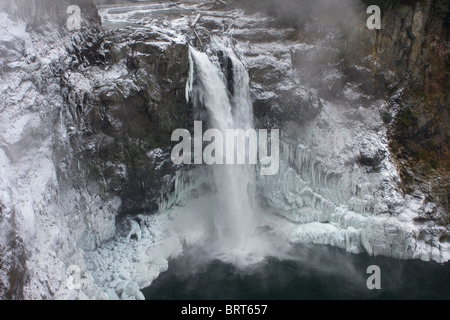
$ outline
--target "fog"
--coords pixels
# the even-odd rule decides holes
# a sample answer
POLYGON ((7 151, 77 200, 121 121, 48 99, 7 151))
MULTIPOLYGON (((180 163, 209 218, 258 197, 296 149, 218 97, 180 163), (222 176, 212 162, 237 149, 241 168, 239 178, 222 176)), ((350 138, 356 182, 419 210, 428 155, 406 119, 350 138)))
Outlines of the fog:
POLYGON ((300 27, 307 22, 315 21, 319 25, 331 28, 347 30, 356 26, 360 22, 360 15, 362 8, 362 4, 360 0, 343 0, 339 1, 329 0, 264 0, 260 1, 250 0, 235 0, 236 5, 241 6, 247 10, 255 12, 260 11, 275 17, 278 24, 282 26, 291 26, 300 27))

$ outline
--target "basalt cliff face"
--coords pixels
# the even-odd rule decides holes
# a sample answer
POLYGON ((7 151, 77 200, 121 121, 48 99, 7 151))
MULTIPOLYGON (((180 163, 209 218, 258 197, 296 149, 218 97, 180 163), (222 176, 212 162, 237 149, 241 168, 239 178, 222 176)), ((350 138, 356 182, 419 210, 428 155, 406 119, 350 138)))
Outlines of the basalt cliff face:
MULTIPOLYGON (((289 35, 299 41, 315 41, 326 38, 327 32, 339 30, 340 40, 333 49, 337 50, 333 61, 339 63, 345 78, 338 83, 338 87, 347 82, 357 82, 359 87, 365 94, 388 100, 388 110, 381 110, 383 119, 388 128, 389 149, 393 152, 402 180, 402 186, 405 192, 410 193, 419 188, 428 195, 430 201, 438 202, 449 212, 448 165, 449 138, 448 91, 449 19, 450 11, 448 3, 443 1, 365 1, 358 3, 354 1, 347 1, 343 4, 330 4, 326 1, 313 5, 306 3, 302 6, 306 10, 291 10, 296 7, 295 1, 286 0, 275 3, 268 1, 256 2, 249 0, 235 3, 250 12, 263 12, 274 17, 274 23, 278 26, 294 28, 295 32, 289 35), (369 30, 362 22, 371 15, 365 13, 365 9, 371 5, 378 5, 381 10, 381 30, 369 30), (308 22, 317 18, 322 19, 322 30, 313 30, 306 28, 308 22), (305 12, 316 12, 315 16, 309 17, 305 12), (355 21, 355 11, 357 11, 359 21, 355 21), (327 6, 333 10, 326 11, 327 6)), ((441 223, 448 224, 448 215, 443 215, 441 223)), ((316 87, 326 87, 322 81, 316 87)), ((340 92, 330 92, 336 96, 340 92)), ((313 76, 319 74, 315 69, 313 76)))
POLYGON ((116 230, 116 216, 123 214, 157 210, 159 198, 172 188, 174 169, 166 150, 169 145, 171 132, 176 128, 183 127, 190 112, 185 101, 184 88, 188 70, 187 46, 177 44, 157 32, 105 32, 93 1, 3 1, 1 5, 3 26, 6 33, 1 40, 2 121, 1 154, 2 159, 0 220, 1 226, 1 275, 0 289, 3 298, 58 298, 77 297, 66 290, 67 267, 72 264, 84 267, 82 250, 92 250, 114 237, 116 230), (81 10, 81 30, 68 31, 66 24, 69 15, 66 11, 69 5, 78 5, 81 10))
MULTIPOLYGON (((167 265, 167 258, 176 251, 165 254, 149 254, 155 246, 165 247, 163 227, 154 215, 158 208, 184 204, 190 197, 198 197, 202 172, 174 165, 170 158, 172 131, 178 128, 192 128, 194 113, 185 96, 185 87, 189 74, 189 44, 208 51, 210 41, 215 37, 226 38, 249 72, 256 128, 279 128, 282 133, 280 173, 276 176, 258 177, 256 182, 261 202, 276 214, 297 224, 288 240, 293 243, 314 243, 338 246, 348 251, 405 258, 431 259, 442 262, 449 259, 448 154, 448 4, 444 1, 379 2, 382 12, 382 30, 368 30, 365 25, 367 4, 349 0, 337 7, 326 1, 306 2, 299 13, 297 1, 280 1, 275 7, 272 1, 242 1, 232 4, 148 4, 146 14, 117 6, 95 6, 92 1, 1 1, 0 5, 1 27, 5 31, 0 40, 0 295, 4 299, 74 298, 143 298, 138 290, 149 284, 167 265), (81 30, 69 31, 66 26, 68 5, 78 5, 81 10, 81 30), (84 279, 81 290, 70 290, 68 268, 72 265, 78 266, 84 279), (143 239, 125 241, 131 220, 131 230, 139 221, 143 239), (189 26, 197 13, 202 14, 194 29, 189 26), (168 15, 159 13, 160 8, 170 10, 168 15)), ((222 52, 221 65, 225 73, 232 65, 222 52)))
MULTIPOLYGON (((448 93, 449 81, 448 75, 449 35, 449 5, 444 1, 401 1, 394 4, 379 4, 383 9, 382 29, 374 34, 370 40, 373 60, 366 65, 367 70, 371 70, 374 78, 379 87, 377 93, 385 96, 389 101, 391 113, 384 113, 383 118, 389 129, 389 146, 396 159, 402 180, 403 189, 407 193, 412 193, 418 188, 427 194, 430 201, 438 203, 449 213, 449 187, 448 183, 449 157, 449 115, 448 111, 449 99, 448 93)), ((442 225, 448 225, 448 213, 435 218, 442 225)), ((352 38, 353 45, 348 48, 351 50, 357 47, 357 42, 352 38)))

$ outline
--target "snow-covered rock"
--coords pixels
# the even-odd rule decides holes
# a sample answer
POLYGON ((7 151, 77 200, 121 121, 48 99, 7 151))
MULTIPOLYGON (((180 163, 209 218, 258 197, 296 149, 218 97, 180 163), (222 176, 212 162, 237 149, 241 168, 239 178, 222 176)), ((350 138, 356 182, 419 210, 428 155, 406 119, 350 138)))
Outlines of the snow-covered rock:
POLYGON ((417 258, 442 262, 450 261, 450 230, 428 217, 444 212, 437 204, 428 203, 420 190, 412 196, 402 194, 397 167, 389 151, 387 133, 379 112, 386 109, 386 101, 367 95, 361 83, 347 81, 345 72, 370 75, 369 67, 356 65, 346 71, 342 64, 338 33, 316 31, 315 26, 306 25, 303 31, 318 32, 324 39, 308 39, 294 29, 277 27, 271 18, 234 9, 219 11, 212 5, 165 3, 99 7, 105 31, 101 30, 96 8, 87 0, 70 1, 83 9, 82 29, 69 33, 65 26, 68 1, 14 1, 0 0, 0 137, 0 298, 52 299, 144 299, 140 289, 150 285, 157 276, 168 268, 168 260, 182 252, 184 246, 207 242, 211 226, 209 220, 196 211, 202 195, 214 201, 214 186, 209 183, 209 168, 180 168, 171 163, 168 142, 172 130, 186 125, 192 114, 186 99, 185 83, 189 74, 188 44, 209 48, 209 40, 226 37, 229 47, 249 70, 251 94, 254 100, 255 124, 264 128, 279 128, 282 132, 280 172, 274 176, 259 176, 255 182, 258 193, 276 215, 264 218, 270 230, 279 228, 291 244, 310 243, 335 246, 353 253, 388 256, 401 259, 417 258), (194 31, 190 26, 197 13, 202 13, 194 31))

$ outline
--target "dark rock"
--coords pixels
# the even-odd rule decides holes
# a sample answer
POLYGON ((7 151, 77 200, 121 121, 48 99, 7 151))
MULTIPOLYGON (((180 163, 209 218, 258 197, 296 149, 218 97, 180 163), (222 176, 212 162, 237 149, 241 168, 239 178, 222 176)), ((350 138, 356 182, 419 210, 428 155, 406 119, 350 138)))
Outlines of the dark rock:
POLYGON ((125 59, 128 74, 116 80, 113 85, 105 85, 96 89, 96 93, 91 103, 96 106, 81 112, 81 118, 84 118, 85 126, 79 128, 78 134, 72 137, 72 145, 79 153, 78 157, 89 178, 94 181, 104 181, 105 192, 119 195, 122 200, 121 213, 132 213, 153 212, 157 210, 159 197, 170 189, 170 184, 162 178, 174 174, 176 170, 170 159, 170 137, 173 130, 190 126, 187 121, 192 112, 185 100, 184 89, 188 71, 187 46, 178 44, 168 44, 167 48, 163 49, 153 43, 154 38, 159 36, 149 33, 134 33, 130 30, 119 30, 105 34, 105 39, 108 43, 106 54, 106 65, 116 65, 125 59), (92 149, 85 149, 90 140, 96 146, 92 149), (159 153, 157 161, 150 155, 155 152, 159 153))
POLYGON ((364 166, 375 167, 379 166, 386 156, 386 152, 383 150, 364 150, 360 152, 360 156, 358 160, 359 163, 364 166))
POLYGON ((234 95, 234 79, 233 66, 231 58, 227 56, 224 52, 220 51, 217 54, 221 68, 225 76, 226 81, 229 94, 232 96, 234 95))

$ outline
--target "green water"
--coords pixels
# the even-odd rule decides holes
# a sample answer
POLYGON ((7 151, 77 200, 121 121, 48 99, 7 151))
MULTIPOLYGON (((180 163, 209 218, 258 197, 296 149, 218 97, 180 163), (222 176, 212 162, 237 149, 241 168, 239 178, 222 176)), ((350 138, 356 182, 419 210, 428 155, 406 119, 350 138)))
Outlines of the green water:
POLYGON ((219 261, 199 262, 195 250, 186 253, 170 262, 168 271, 162 274, 147 288, 142 291, 148 300, 201 300, 205 299, 218 300, 226 299, 249 300, 262 299, 266 300, 329 299, 443 299, 450 300, 450 264, 440 264, 415 260, 403 261, 382 257, 370 257, 366 255, 353 255, 339 249, 316 246, 298 247, 292 254, 292 258, 282 260, 270 258, 261 263, 242 269, 219 261), (381 290, 368 290, 366 283, 369 276, 366 272, 369 265, 378 265, 381 270, 381 290))

